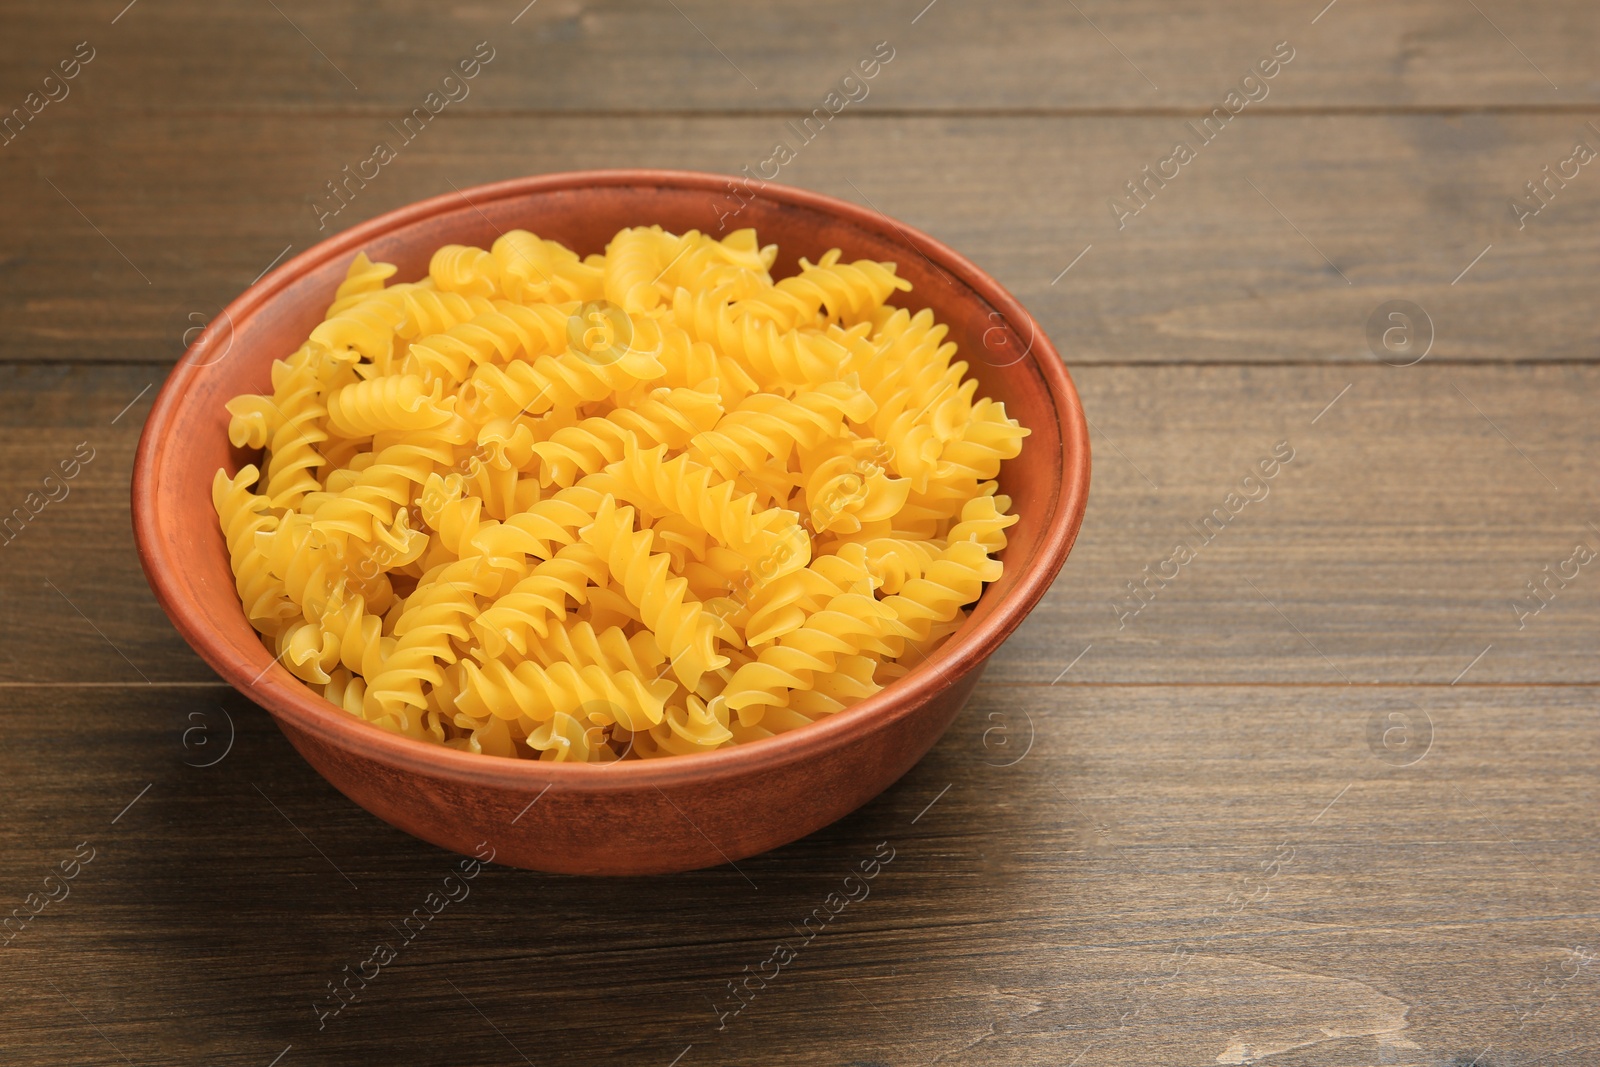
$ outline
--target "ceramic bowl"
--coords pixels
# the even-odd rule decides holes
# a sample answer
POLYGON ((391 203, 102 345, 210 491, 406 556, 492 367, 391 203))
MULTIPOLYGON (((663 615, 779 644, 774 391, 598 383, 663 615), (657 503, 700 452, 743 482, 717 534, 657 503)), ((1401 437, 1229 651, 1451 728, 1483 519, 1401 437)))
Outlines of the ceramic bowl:
POLYGON ((447 849, 472 854, 486 841, 498 862, 553 872, 624 874, 672 872, 723 864, 799 839, 859 807, 899 779, 929 750, 957 715, 996 649, 1043 596, 1066 558, 1084 514, 1090 475, 1089 441, 1080 401, 1057 352, 1019 303, 982 270, 936 240, 873 210, 815 193, 769 184, 734 188, 726 177, 698 173, 630 170, 557 174, 509 181, 450 193, 390 212, 330 238, 273 270, 231 303, 198 337, 166 381, 144 428, 132 480, 132 514, 142 564, 157 598, 181 634, 221 676, 270 713, 304 759, 347 797, 390 824, 447 849), (1004 576, 987 588, 967 623, 919 667, 869 699, 816 724, 760 741, 693 756, 592 766, 479 756, 412 740, 361 722, 328 703, 275 662, 245 619, 209 493, 216 469, 236 470, 257 457, 230 447, 224 403, 240 393, 269 391, 270 364, 292 352, 320 320, 355 253, 398 264, 397 281, 422 278, 433 250, 449 242, 487 247, 504 231, 522 227, 586 254, 600 252, 618 228, 646 224, 717 234, 748 226, 782 251, 774 276, 797 272, 797 259, 840 247, 846 259, 892 260, 915 287, 894 301, 911 309, 930 307, 951 332, 982 388, 1032 431, 1020 458, 1007 462, 999 480, 1019 516, 1003 555, 1004 576))

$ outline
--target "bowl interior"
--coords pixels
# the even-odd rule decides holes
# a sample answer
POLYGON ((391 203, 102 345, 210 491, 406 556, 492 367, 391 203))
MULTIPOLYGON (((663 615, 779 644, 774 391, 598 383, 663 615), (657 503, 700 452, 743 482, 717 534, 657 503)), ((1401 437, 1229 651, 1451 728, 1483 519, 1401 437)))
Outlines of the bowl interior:
POLYGON ((421 279, 434 249, 449 242, 487 247, 504 231, 519 227, 563 243, 582 255, 597 253, 622 226, 658 224, 675 233, 695 229, 714 234, 754 226, 763 244, 779 244, 775 277, 798 272, 798 259, 841 247, 845 258, 893 261, 915 287, 894 302, 909 309, 932 308, 980 383, 980 394, 996 398, 1032 432, 1019 458, 1006 464, 999 480, 1020 518, 1009 534, 1004 576, 987 590, 965 628, 933 656, 928 668, 1009 602, 1025 583, 1030 608, 1071 547, 1087 486, 1087 442, 1075 397, 1054 350, 1022 309, 966 261, 934 241, 856 206, 772 186, 753 195, 719 232, 719 217, 740 203, 726 195, 726 179, 703 175, 634 176, 606 172, 566 183, 549 179, 504 183, 437 198, 368 222, 302 254, 253 287, 212 323, 179 365, 151 416, 134 489, 142 552, 156 592, 187 639, 228 679, 277 712, 290 706, 349 721, 272 661, 242 612, 209 492, 217 468, 233 471, 258 457, 230 447, 224 403, 240 393, 268 391, 272 361, 290 354, 321 319, 353 256, 360 251, 398 266, 397 280, 421 279), (1082 456, 1080 476, 1063 457, 1064 438, 1082 456), (140 517, 141 479, 148 512, 140 517))

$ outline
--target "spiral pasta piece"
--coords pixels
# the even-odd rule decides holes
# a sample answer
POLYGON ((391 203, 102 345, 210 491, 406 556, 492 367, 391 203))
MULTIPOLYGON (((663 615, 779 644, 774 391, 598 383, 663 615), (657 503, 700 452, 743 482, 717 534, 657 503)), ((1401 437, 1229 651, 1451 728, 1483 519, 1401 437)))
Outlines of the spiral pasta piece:
POLYGON ((414 375, 405 374, 381 377, 345 386, 328 397, 327 414, 330 425, 345 437, 365 437, 387 430, 427 429, 441 425, 450 419, 452 412, 442 401, 440 390, 437 386, 430 391, 423 379, 414 375))
POLYGON ((1007 513, 1009 498, 991 494, 971 497, 962 505, 959 522, 950 528, 946 539, 951 542, 970 540, 981 544, 989 555, 994 555, 1003 550, 1007 543, 1006 529, 1018 522, 1018 516, 1007 513))
POLYGON ((482 554, 476 541, 484 524, 482 520, 483 502, 480 497, 464 496, 464 479, 458 474, 443 476, 436 472, 429 475, 423 484, 418 500, 422 521, 434 531, 430 555, 424 557, 424 570, 431 570, 435 565, 482 554))
POLYGON ((443 291, 423 285, 419 285, 403 292, 401 303, 403 317, 396 326, 397 337, 408 340, 447 331, 481 313, 491 305, 484 297, 443 291))
POLYGON ((562 661, 548 668, 527 659, 512 667, 497 659, 480 665, 470 659, 462 662, 463 682, 454 703, 466 714, 478 717, 490 715, 511 719, 525 715, 541 723, 561 712, 600 726, 617 725, 634 732, 663 721, 665 702, 677 686, 668 679, 651 680, 629 671, 612 673, 597 665, 579 667, 562 661))
POLYGON ((579 477, 597 472, 620 459, 630 438, 645 446, 661 445, 670 448, 682 448, 696 435, 715 425, 723 410, 715 394, 686 389, 662 388, 654 391, 632 408, 621 408, 556 431, 547 440, 532 444, 530 450, 539 457, 542 483, 569 486, 579 477))
POLYGON ((392 649, 394 638, 384 635, 381 615, 369 613, 366 601, 359 595, 346 596, 343 590, 336 590, 320 621, 322 630, 332 637, 339 664, 353 675, 364 678, 377 675, 392 649))
POLYGON ((860 542, 866 556, 866 564, 875 586, 885 594, 900 593, 908 580, 922 576, 935 560, 939 558, 945 546, 940 541, 909 538, 879 537, 860 542))
POLYGON ((531 637, 545 638, 550 634, 552 620, 564 618, 571 606, 587 603, 590 589, 605 585, 608 574, 606 565, 591 545, 581 543, 563 547, 550 559, 539 563, 524 577, 479 614, 471 623, 473 633, 487 657, 504 655, 508 646, 521 656, 529 655, 530 646, 539 644, 531 637))
POLYGON ((615 236, 606 251, 605 286, 606 299, 630 313, 653 310, 662 300, 656 284, 670 260, 677 242, 658 227, 624 229, 615 236))
POLYGON ((275 525, 255 531, 255 547, 263 568, 281 582, 286 595, 308 622, 320 617, 338 584, 345 576, 344 562, 334 545, 315 531, 311 520, 302 514, 290 512, 281 517, 275 525))
POLYGON ((903 510, 910 496, 910 480, 892 477, 886 466, 894 451, 882 443, 856 440, 829 444, 827 449, 813 452, 802 461, 804 476, 804 503, 812 528, 818 532, 855 533, 868 525, 893 518, 903 510))
POLYGON ((392 444, 377 454, 374 461, 358 473, 348 489, 323 501, 309 515, 315 527, 325 535, 340 534, 360 541, 373 542, 384 529, 393 528, 398 510, 411 502, 416 487, 420 487, 438 468, 450 466, 454 450, 446 441, 437 441, 415 444, 392 444))
POLYGON ((673 295, 672 321, 696 340, 707 342, 722 353, 742 362, 760 387, 790 394, 834 379, 846 355, 842 346, 825 336, 794 331, 782 332, 771 322, 756 316, 736 316, 718 293, 693 294, 681 288, 673 295))
POLYGON ((525 412, 539 414, 557 406, 573 407, 600 400, 613 392, 661 377, 665 370, 651 352, 630 349, 608 362, 571 350, 556 356, 544 355, 532 361, 514 361, 504 368, 491 364, 479 366, 470 381, 470 404, 499 416, 514 416, 525 412))
POLYGON ((740 668, 729 681, 723 693, 729 707, 741 713, 741 718, 748 723, 760 722, 758 713, 744 714, 746 708, 788 704, 788 691, 811 689, 815 674, 832 672, 840 655, 854 656, 866 652, 881 655, 893 655, 891 647, 883 641, 886 636, 906 637, 910 630, 901 623, 897 611, 870 596, 848 593, 831 598, 822 609, 811 614, 803 625, 760 652, 756 661, 740 668))
POLYGON ((872 398, 848 380, 828 382, 792 398, 768 393, 755 393, 723 417, 715 427, 697 435, 690 443, 690 455, 729 478, 765 465, 769 460, 786 458, 794 448, 815 449, 825 440, 847 434, 849 423, 865 423, 877 410, 872 398))
POLYGON ((315 349, 307 344, 286 360, 273 363, 271 404, 283 417, 272 431, 267 446, 268 459, 265 465, 265 494, 275 507, 294 507, 308 493, 322 488, 314 472, 327 463, 316 447, 329 437, 321 425, 327 410, 320 401, 321 388, 317 375, 319 360, 315 349))
POLYGON ((723 290, 734 300, 762 292, 771 287, 772 280, 768 272, 776 255, 776 246, 760 247, 753 229, 736 230, 720 242, 692 230, 683 235, 658 280, 667 294, 681 287, 692 290, 723 290))
POLYGON ((422 686, 443 684, 442 667, 459 659, 452 641, 467 642, 472 638, 466 626, 481 611, 477 597, 497 594, 502 578, 479 559, 470 558, 445 566, 431 581, 423 582, 406 602, 404 614, 394 627, 395 643, 376 675, 369 677, 365 705, 368 717, 378 721, 389 719, 398 731, 410 734, 420 728, 420 720, 407 709, 424 709, 427 705, 422 686))
POLYGON ((900 592, 885 598, 883 602, 893 609, 895 617, 909 628, 917 640, 925 640, 932 625, 952 621, 964 605, 975 601, 985 583, 998 580, 1002 569, 999 561, 991 559, 981 542, 967 540, 951 543, 927 568, 922 576, 907 581, 900 592))
POLYGON ((750 593, 738 607, 737 617, 745 632, 748 645, 753 648, 772 642, 803 625, 806 618, 817 610, 830 598, 844 592, 839 584, 817 568, 824 560, 817 558, 812 566, 790 571, 763 584, 750 593))
POLYGON ((326 317, 332 317, 360 302, 368 296, 382 291, 387 280, 395 274, 397 268, 392 264, 372 262, 364 251, 357 254, 347 269, 346 277, 337 288, 334 301, 327 309, 326 317))
POLYGON ((258 480, 259 473, 255 465, 246 465, 231 479, 220 469, 213 480, 213 504, 220 518, 238 591, 248 619, 260 632, 274 635, 283 623, 299 613, 280 578, 272 573, 258 545, 257 534, 274 532, 280 520, 269 511, 266 498, 251 493, 248 488, 258 480))
MULTIPOLYGON (((739 494, 737 487, 708 468, 693 462, 687 455, 665 460, 665 445, 643 450, 632 440, 627 442, 622 459, 606 469, 614 476, 625 499, 636 501, 649 512, 677 514, 753 562, 771 555, 777 544, 797 528, 796 515, 779 509, 762 509, 753 494, 739 494)), ((806 565, 809 545, 805 554, 791 552, 783 564, 784 570, 806 565)))
POLYGON ((340 301, 344 306, 336 311, 331 310, 328 318, 311 331, 310 341, 329 349, 355 351, 365 360, 386 365, 394 347, 398 329, 407 319, 406 296, 420 287, 403 283, 363 295, 352 294, 350 301, 340 301))
POLYGON ((228 433, 230 441, 236 448, 260 449, 264 447, 287 418, 277 407, 272 398, 264 395, 245 394, 228 401, 226 408, 230 415, 228 433))
POLYGON ((583 666, 596 665, 614 673, 629 671, 641 675, 660 676, 658 669, 666 660, 653 634, 646 629, 629 636, 622 627, 614 626, 598 629, 586 621, 568 622, 555 627, 531 645, 530 653, 541 663, 549 667, 560 661, 583 666))
POLYGON ((961 437, 946 444, 933 475, 941 481, 967 477, 990 480, 998 475, 1002 461, 1013 458, 1020 454, 1023 438, 1030 432, 1007 417, 1002 404, 983 399, 973 406, 973 413, 961 437))
POLYGON ((535 503, 499 524, 483 528, 472 539, 473 553, 485 555, 497 566, 516 568, 529 557, 548 560, 556 550, 552 546, 567 546, 577 541, 580 529, 591 523, 602 502, 602 495, 589 486, 573 486, 535 503))
POLYGON ((651 534, 634 528, 634 509, 618 507, 609 496, 603 503, 592 524, 581 531, 584 541, 595 548, 657 638, 670 659, 671 669, 691 691, 705 672, 727 664, 727 657, 715 653, 716 625, 700 603, 686 597, 687 581, 670 576, 670 557, 650 552, 651 534))
POLYGON ((770 290, 734 303, 734 314, 766 317, 786 331, 814 323, 821 311, 832 321, 849 327, 866 320, 896 291, 909 291, 912 284, 896 275, 894 264, 864 260, 849 264, 841 263, 838 250, 826 253, 815 266, 802 258, 800 275, 780 280, 770 290))
POLYGON ((499 293, 501 269, 499 262, 488 252, 474 247, 451 244, 443 246, 434 253, 429 263, 429 276, 441 291, 457 293, 466 296, 489 297, 499 293))
POLYGON ((585 263, 575 254, 556 242, 542 239, 526 231, 513 229, 497 239, 490 251, 500 268, 502 287, 510 298, 523 303, 540 302, 590 301, 601 299, 604 294, 604 270, 585 263))
POLYGON ((729 727, 729 712, 725 701, 716 698, 708 703, 689 693, 682 707, 666 707, 662 722, 648 730, 651 747, 659 755, 681 755, 714 750, 732 740, 733 734, 729 727))

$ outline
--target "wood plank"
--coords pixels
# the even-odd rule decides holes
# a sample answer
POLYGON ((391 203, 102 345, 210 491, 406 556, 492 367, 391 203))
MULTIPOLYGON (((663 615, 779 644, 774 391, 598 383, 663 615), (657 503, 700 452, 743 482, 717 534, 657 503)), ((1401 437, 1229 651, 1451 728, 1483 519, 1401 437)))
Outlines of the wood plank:
MULTIPOLYGON (((1525 585, 1567 561, 1578 542, 1600 551, 1596 425, 1590 409, 1600 370, 1590 365, 1465 366, 1424 362, 1414 367, 1086 367, 1075 372, 1094 429, 1095 478, 1082 535, 1054 589, 992 661, 986 684, 1037 683, 1394 683, 1446 686, 1467 668, 1469 682, 1600 682, 1592 650, 1600 615, 1600 585, 1587 565, 1565 587, 1545 586, 1549 606, 1522 619, 1513 602, 1536 606, 1525 585), (1284 440, 1296 456, 1225 525, 1212 518, 1209 543, 1193 528, 1237 490, 1246 474, 1284 440), (1137 615, 1125 585, 1163 567, 1181 538, 1198 552, 1164 588, 1153 579, 1137 615)), ((147 392, 112 426, 111 420, 161 373, 153 367, 24 366, 0 400, 0 502, 19 505, 47 471, 86 440, 98 451, 60 503, 51 504, 1 552, 0 599, 11 618, 27 619, 0 648, 0 681, 121 683, 206 681, 212 677, 166 622, 149 593, 134 555, 127 515, 127 480, 138 427, 153 397, 147 392)))
POLYGON ((165 368, 119 366, 100 368, 59 365, 17 368, 0 397, 4 428, 0 433, 0 520, 12 523, 0 529, 0 602, 10 623, 0 644, 0 680, 141 684, 153 681, 211 681, 216 677, 178 637, 151 594, 138 561, 129 517, 129 485, 133 456, 144 417, 165 374, 165 368))
POLYGON ((1228 1054, 1302 1046, 1283 1063, 1469 1063, 1568 1063, 1600 1039, 1591 956, 1600 925, 1593 898, 1594 689, 1465 687, 1444 695, 1383 687, 1355 703, 1328 688, 1114 687, 1097 691, 983 689, 946 738, 906 778, 860 812, 804 841, 740 864, 757 889, 729 867, 657 880, 590 880, 489 868, 320 1032, 312 1004, 442 880, 454 858, 385 827, 340 797, 301 762, 263 714, 236 697, 189 690, 130 691, 115 703, 87 690, 27 689, 9 703, 12 740, 0 753, 8 893, 18 905, 82 841, 96 851, 61 902, 49 906, 7 946, 5 1041, 10 1063, 206 1062, 252 1064, 332 1063, 379 1055, 415 1064, 502 1064, 591 1061, 600 1050, 622 1062, 925 1063, 1132 1065, 1225 1063, 1228 1054), (1409 767, 1378 759, 1367 738, 1371 718, 1423 708, 1434 717, 1436 744, 1409 767), (808 945, 793 931, 883 841, 894 861, 808 945), (754 972, 781 938, 799 955, 719 1032, 715 1008, 748 964, 754 972), (227 712, 236 742, 214 768, 180 742, 195 723, 226 737, 227 712))
POLYGON ((788 0, 742 11, 701 2, 581 4, 571 0, 430 5, 412 0, 356 11, 298 1, 225 7, 185 1, 134 6, 112 22, 122 3, 67 23, 52 9, 9 3, 0 58, 0 101, 13 108, 84 38, 98 50, 61 108, 182 112, 233 110, 408 110, 483 40, 496 54, 460 107, 570 111, 809 110, 881 41, 891 42, 895 55, 859 106, 871 109, 1209 109, 1280 41, 1290 41, 1295 55, 1262 107, 1455 107, 1564 104, 1597 99, 1589 47, 1600 31, 1600 14, 1579 0, 1542 4, 1532 12, 1504 0, 1471 5, 1425 0, 1380 4, 1310 2, 1288 6, 1255 0, 1234 4, 1087 1, 1074 7, 1035 0, 988 6, 915 0, 878 5, 788 0))
MULTIPOLYGON (((1435 359, 1588 361, 1596 357, 1593 326, 1584 312, 1600 214, 1600 182, 1584 171, 1519 231, 1507 200, 1546 166, 1566 158, 1576 137, 1600 139, 1578 116, 1246 116, 1208 147, 1119 231, 1109 199, 1189 132, 1178 118, 1107 119, 843 118, 782 171, 783 180, 872 205, 968 253, 1018 295, 1073 362, 1376 362, 1365 327, 1378 306, 1396 298, 1417 302, 1432 317, 1435 359)), ((455 187, 543 171, 632 164, 733 172, 764 159, 787 127, 776 118, 442 119, 410 144, 319 233, 314 204, 327 182, 393 134, 382 120, 297 117, 80 119, 64 113, 26 147, 28 166, 0 169, 0 198, 16 207, 0 246, 0 360, 173 360, 185 331, 219 309, 275 260, 349 224, 455 187)), ((705 227, 715 228, 720 210, 708 203, 705 227)))
POLYGON ((1547 580, 1543 568, 1560 571, 1579 543, 1600 552, 1595 423, 1589 413, 1599 380, 1589 367, 1520 365, 1493 369, 1425 362, 1412 367, 1085 369, 1075 374, 1094 425, 1095 474, 1084 530, 1052 592, 996 657, 989 676, 995 680, 1045 682, 1237 681, 1447 685, 1466 670, 1474 682, 1597 681, 1592 652, 1600 608, 1600 584, 1580 562, 1566 567, 1576 577, 1547 580), (1284 440, 1296 455, 1271 482, 1247 487, 1242 480, 1284 440), (1230 516, 1228 493, 1267 495, 1230 516), (1197 556, 1190 564, 1169 564, 1180 541, 1197 556), (1064 677, 1059 674, 1090 643, 1094 648, 1064 677), (1528 592, 1536 581, 1547 606, 1528 592))

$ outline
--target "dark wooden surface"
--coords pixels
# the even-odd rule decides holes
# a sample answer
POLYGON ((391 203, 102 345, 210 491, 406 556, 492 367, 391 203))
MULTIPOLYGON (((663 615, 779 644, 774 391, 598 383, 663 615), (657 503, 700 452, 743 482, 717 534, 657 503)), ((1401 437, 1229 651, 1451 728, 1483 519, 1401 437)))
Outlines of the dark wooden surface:
POLYGON ((1597 842, 1600 563, 1584 567, 1537 615, 1518 618, 1526 583, 1600 539, 1595 302, 1600 175, 1587 165, 1520 229, 1507 201, 1584 140, 1600 149, 1599 8, 1580 2, 1093 3, 778 4, 726 9, 699 2, 336 6, 99 0, 91 5, 0 5, 0 107, 10 110, 85 39, 96 56, 0 155, 0 507, 13 508, 81 444, 95 450, 69 491, 0 550, 0 884, 9 913, 77 850, 94 858, 0 953, 0 1064, 424 1064, 1191 1065, 1527 1067, 1600 1061, 1600 846, 1597 842), (923 764, 860 812, 795 845, 728 867, 669 878, 601 882, 490 868, 322 1029, 313 1005, 448 874, 455 859, 375 821, 310 772, 260 710, 219 682, 173 632, 143 584, 127 521, 128 468, 145 412, 183 337, 281 255, 316 242, 315 196, 485 39, 496 57, 453 104, 332 223, 338 229, 414 199, 489 180, 576 167, 655 164, 737 173, 885 39, 896 57, 778 179, 876 205, 967 252, 1022 297, 1067 356, 1094 427, 1095 483, 1082 537, 1053 591, 992 663, 971 705, 923 764), (1285 39, 1296 58, 1123 229, 1105 203, 1285 39), (1134 617, 1111 606, 1281 440, 1296 450, 1281 475, 1134 617), (895 861, 721 1030, 728 982, 757 967, 883 841, 895 861), (1391 299, 1425 309, 1435 342, 1420 364, 1390 367, 1368 346, 1367 319, 1391 299))

